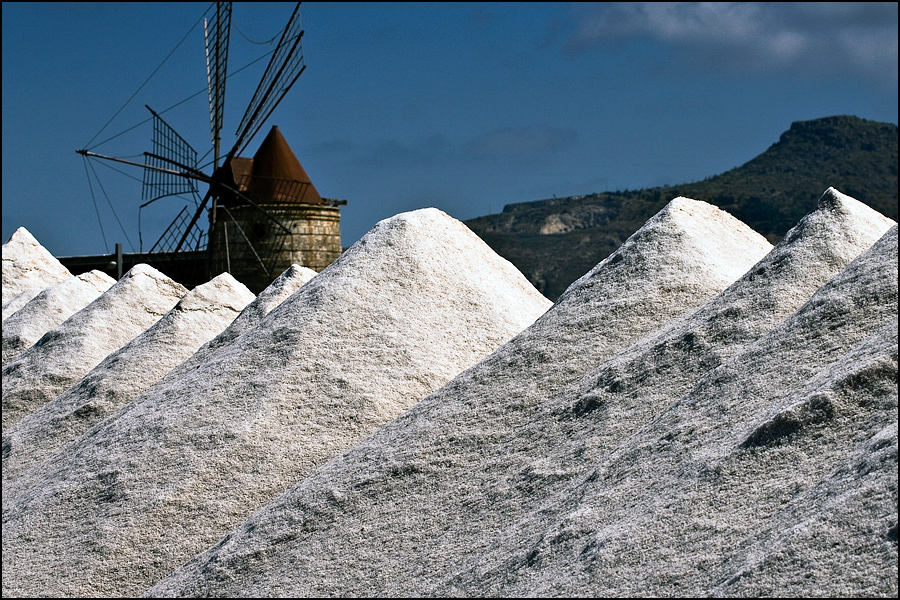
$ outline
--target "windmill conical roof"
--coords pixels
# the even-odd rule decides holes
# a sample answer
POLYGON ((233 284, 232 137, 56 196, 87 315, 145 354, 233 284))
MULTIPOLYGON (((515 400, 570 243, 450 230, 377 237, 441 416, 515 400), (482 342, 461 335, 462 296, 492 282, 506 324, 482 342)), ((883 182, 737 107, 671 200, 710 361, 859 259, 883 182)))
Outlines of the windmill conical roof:
POLYGON ((264 196, 270 201, 312 204, 322 204, 322 199, 309 177, 277 126, 273 126, 253 157, 253 172, 250 187, 251 196, 264 196))

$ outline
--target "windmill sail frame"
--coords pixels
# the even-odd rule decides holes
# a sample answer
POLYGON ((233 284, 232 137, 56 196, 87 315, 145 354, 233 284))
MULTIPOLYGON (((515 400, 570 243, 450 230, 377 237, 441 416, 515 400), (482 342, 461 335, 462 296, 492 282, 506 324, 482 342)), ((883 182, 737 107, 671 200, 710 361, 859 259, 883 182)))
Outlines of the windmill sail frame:
MULTIPOLYGON (((150 250, 171 259, 180 253, 199 250, 206 243, 208 271, 213 268, 212 240, 216 231, 226 240, 225 253, 229 271, 233 256, 229 256, 227 240, 242 238, 265 275, 270 273, 278 255, 287 251, 294 257, 295 241, 291 227, 299 227, 293 219, 289 228, 280 218, 296 219, 281 207, 291 205, 302 211, 319 210, 320 215, 312 218, 338 223, 337 206, 347 201, 323 201, 306 175, 298 181, 284 181, 267 170, 265 161, 260 161, 250 179, 235 177, 232 161, 254 161, 238 157, 259 131, 306 68, 301 43, 304 32, 300 25, 300 1, 294 8, 236 131, 236 142, 223 157, 221 149, 221 131, 223 124, 232 14, 232 2, 217 2, 212 16, 203 19, 213 166, 212 174, 201 173, 196 150, 152 109, 153 131, 152 152, 144 152, 142 208, 166 196, 191 195, 194 200, 193 215, 189 206, 184 206, 150 250), (208 208, 210 229, 205 233, 199 219, 208 208), (201 200, 197 180, 210 185, 201 200), (217 229, 218 211, 223 211, 223 230, 217 229), (261 244, 269 251, 262 256, 255 244, 261 244), (237 222, 255 212, 258 216, 248 221, 237 222), (273 190, 271 195, 258 193, 269 188, 273 190), (258 233, 265 229, 264 240, 258 233)), ((129 161, 102 156, 86 150, 78 150, 84 155, 137 165, 129 161)), ((340 252, 339 228, 335 225, 336 236, 337 256, 340 252)), ((296 235, 310 236, 303 225, 296 235)), ((301 246, 306 253, 305 241, 301 246)))
POLYGON ((214 170, 219 168, 221 137, 221 131, 223 127, 227 65, 229 48, 232 10, 232 3, 218 2, 216 9, 215 18, 210 29, 204 20, 204 31, 206 46, 207 75, 210 117, 211 141, 213 145, 214 159, 214 170))
POLYGON ((142 185, 142 208, 162 197, 185 194, 199 195, 199 191, 194 181, 196 180, 164 168, 170 165, 175 165, 198 173, 198 155, 196 150, 157 113, 147 106, 152 115, 153 125, 153 134, 151 143, 153 151, 144 153, 145 164, 144 175, 142 185))

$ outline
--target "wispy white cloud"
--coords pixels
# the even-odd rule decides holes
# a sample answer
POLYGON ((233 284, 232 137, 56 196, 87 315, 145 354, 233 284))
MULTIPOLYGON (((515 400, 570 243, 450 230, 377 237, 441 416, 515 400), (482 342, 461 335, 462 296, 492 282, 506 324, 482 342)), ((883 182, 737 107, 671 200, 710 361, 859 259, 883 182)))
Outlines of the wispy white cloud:
POLYGON ((652 41, 669 48, 669 60, 687 59, 705 67, 759 71, 785 69, 820 75, 855 73, 875 79, 886 85, 897 85, 898 3, 865 2, 849 3, 714 3, 698 2, 646 3, 638 2, 579 5, 574 10, 573 30, 566 43, 566 50, 576 53, 619 46, 633 40, 652 41))

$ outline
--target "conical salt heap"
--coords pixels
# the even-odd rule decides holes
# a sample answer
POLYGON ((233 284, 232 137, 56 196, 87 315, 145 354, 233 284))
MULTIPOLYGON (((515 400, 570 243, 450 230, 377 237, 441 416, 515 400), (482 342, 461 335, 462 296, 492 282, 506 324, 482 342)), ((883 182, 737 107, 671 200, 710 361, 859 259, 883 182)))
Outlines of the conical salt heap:
MULTIPOLYGON (((546 399, 574 384, 599 361, 720 292, 770 250, 772 246, 744 224, 707 203, 678 198, 649 221, 616 252, 571 286, 550 311, 509 343, 340 458, 323 467, 284 498, 297 494, 314 510, 322 509, 329 517, 306 534, 296 533, 277 546, 291 561, 320 541, 321 549, 294 563, 296 575, 272 574, 285 593, 334 594, 379 594, 388 589, 395 576, 406 568, 416 571, 420 577, 447 569, 452 572, 459 557, 441 547, 459 548, 496 528, 490 520, 479 522, 477 514, 496 501, 515 514, 516 505, 531 503, 530 491, 493 485, 492 479, 507 456, 517 454, 515 432, 543 412, 546 399), (374 550, 382 537, 389 554, 374 550), (368 560, 373 567, 349 574, 368 560), (346 533, 365 526, 364 537, 346 533)), ((305 520, 304 510, 287 501, 282 514, 305 520)), ((156 587, 158 593, 173 593, 184 581, 156 587)), ((294 527, 285 521, 272 526, 281 532, 294 527)), ((190 582, 184 589, 204 589, 205 582, 190 582)), ((244 550, 229 543, 223 547, 239 556, 244 550)), ((257 539, 264 545, 269 528, 264 528, 257 539)), ((250 568, 239 557, 234 564, 239 569, 250 568)), ((248 583, 235 575, 235 586, 248 583)), ((410 587, 407 594, 423 594, 410 587)), ((247 541, 240 531, 234 537, 247 541)))
POLYGON ((94 270, 68 279, 43 290, 7 320, 3 322, 2 337, 2 366, 6 365, 39 340, 46 332, 62 323, 71 316, 85 307, 115 284, 115 279, 99 271, 94 270))
POLYGON ((72 277, 71 273, 24 228, 20 226, 2 247, 2 303, 6 304, 24 290, 31 288, 43 289, 72 277))
POLYGON ((5 324, 6 319, 23 307, 43 290, 43 288, 27 288, 10 300, 2 304, 2 320, 5 324))
POLYGON ((265 316, 318 274, 311 269, 293 264, 260 293, 257 298, 247 305, 227 328, 195 353, 190 360, 192 370, 210 358, 218 349, 226 346, 244 332, 254 327, 265 318, 265 316))
MULTIPOLYGON (((165 318, 123 348, 109 356, 80 382, 36 411, 28 415, 4 433, 3 478, 3 498, 7 497, 7 491, 15 487, 11 482, 23 472, 35 466, 58 450, 61 445, 72 441, 98 421, 109 414, 109 410, 97 410, 96 389, 120 384, 117 380, 107 380, 109 375, 104 368, 107 361, 113 361, 116 369, 121 361, 118 354, 141 340, 142 353, 148 352, 143 343, 148 334, 159 329, 165 318), (100 379, 96 387, 91 386, 84 405, 82 395, 83 387, 92 379, 100 379)), ((316 275, 315 271, 293 264, 245 307, 226 329, 207 342, 188 358, 169 371, 147 391, 148 395, 179 394, 196 369, 244 332, 258 324, 267 314, 316 275)), ((229 285, 231 292, 243 297, 244 286, 220 275, 229 285)), ((196 294, 190 292, 172 311, 177 311, 187 297, 196 294)), ((181 326, 186 319, 177 319, 175 324, 181 326)), ((136 397, 138 393, 131 393, 126 401, 136 397)), ((116 391, 115 396, 122 398, 122 391, 116 391)), ((135 361, 131 360, 126 363, 133 368, 135 361)), ((163 362, 171 361, 171 357, 166 357, 163 362)))
POLYGON ((16 494, 4 502, 3 555, 3 592, 73 595, 91 594, 128 595, 139 593, 216 540, 255 510, 319 464, 352 445, 528 326, 550 306, 517 270, 459 222, 436 209, 424 209, 382 221, 347 252, 249 330, 218 351, 183 381, 178 391, 149 391, 112 416, 17 481, 16 494))
MULTIPOLYGON (((472 373, 506 354, 551 313, 510 343, 344 455, 320 469, 236 530, 228 540, 198 557, 150 591, 150 595, 255 594, 265 585, 286 595, 505 595, 491 586, 479 587, 451 577, 494 548, 499 555, 513 543, 503 534, 530 513, 543 516, 542 506, 588 466, 604 444, 614 447, 633 431, 652 418, 642 401, 658 412, 726 356, 753 342, 798 307, 824 282, 879 237, 892 221, 834 190, 827 190, 815 211, 794 228, 781 244, 728 289, 699 310, 604 361, 606 375, 616 366, 618 379, 609 386, 620 395, 592 405, 570 389, 554 398, 536 398, 542 405, 523 423, 523 408, 507 401, 510 385, 494 387, 500 372, 472 373), (273 557, 262 566, 250 559, 254 552, 273 557), (441 456, 440 468, 433 467, 430 456, 441 456), (698 341, 693 346, 684 343, 689 333, 698 341), (329 515, 326 520, 312 518, 313 513, 329 515), (603 425, 590 432, 596 419, 603 425)), ((528 377, 519 372, 520 386, 541 387, 540 372, 528 377)), ((587 589, 569 592, 578 596, 593 593, 587 589)), ((584 381, 600 378, 594 373, 584 381)))
MULTIPOLYGON (((598 365, 571 394, 560 398, 554 409, 572 417, 561 421, 557 437, 578 440, 578 450, 587 459, 603 453, 659 414, 661 410, 684 393, 711 370, 730 359, 801 307, 818 289, 882 237, 896 222, 830 187, 819 200, 817 209, 803 218, 768 255, 719 296, 685 319, 676 321, 598 365), (583 422, 602 415, 604 426, 586 436, 583 422)), ((573 450, 566 447, 560 457, 573 450)))
MULTIPOLYGON (((4 454, 3 461, 4 499, 17 476, 52 455, 62 444, 71 441, 89 428, 87 421, 92 425, 99 420, 100 415, 78 406, 73 409, 62 402, 72 392, 81 387, 83 381, 17 423, 4 433, 4 454)), ((226 329, 207 342, 192 355, 170 371, 161 379, 152 385, 147 393, 153 395, 178 394, 195 370, 241 334, 256 325, 272 310, 317 274, 314 270, 293 264, 245 307, 226 329)), ((89 400, 93 400, 96 394, 92 393, 89 400)), ((156 328, 165 318, 150 329, 156 328)), ((131 343, 145 336, 146 332, 131 343)), ((106 358, 116 357, 117 352, 106 358)), ((105 382, 101 380, 100 385, 105 387, 105 382)))
POLYGON ((801 597, 896 596, 897 592, 897 226, 825 285, 796 313, 728 362, 715 369, 651 422, 598 460, 577 479, 543 503, 540 509, 506 530, 495 551, 478 556, 430 592, 436 595, 477 589, 481 594, 507 596, 571 595, 776 596, 801 597))
POLYGON ((76 384, 18 422, 3 433, 3 490, 20 472, 50 455, 132 400, 228 326, 256 296, 227 272, 185 294, 166 315, 123 347, 113 352, 76 384))
POLYGON ((135 265, 123 278, 90 304, 57 327, 47 332, 40 340, 3 368, 2 424, 4 430, 58 395, 83 377, 110 353, 120 348, 153 324, 174 306, 188 290, 148 265, 135 265))

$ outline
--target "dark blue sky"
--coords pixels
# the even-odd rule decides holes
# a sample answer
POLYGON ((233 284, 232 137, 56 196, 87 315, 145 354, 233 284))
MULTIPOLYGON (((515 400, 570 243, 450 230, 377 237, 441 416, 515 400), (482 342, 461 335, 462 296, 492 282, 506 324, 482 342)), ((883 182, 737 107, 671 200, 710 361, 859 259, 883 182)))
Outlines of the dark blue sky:
MULTIPOLYGON (((348 247, 380 220, 406 210, 435 206, 462 220, 502 210, 504 204, 552 197, 695 181, 740 165, 767 149, 793 121, 845 114, 897 124, 897 3, 480 3, 311 3, 302 4, 306 70, 245 154, 251 155, 271 125, 277 124, 323 196, 349 200, 342 210, 342 242, 348 247)), ((126 130, 146 119, 145 103, 159 112, 202 91, 164 116, 202 154, 210 147, 202 27, 196 25, 209 3, 3 3, 3 174, 2 233, 4 242, 21 225, 57 256, 108 252, 116 241, 137 250, 140 191, 139 173, 124 167, 125 176, 96 164, 102 189, 93 181, 93 199, 84 164, 76 150, 126 130), (146 85, 138 89, 184 37, 184 42, 146 85)), ((291 13, 292 3, 235 3, 229 69, 232 73, 265 53, 291 13)), ((266 63, 265 58, 228 81, 224 135, 227 147, 266 63)), ((185 202, 170 197, 145 209, 141 218, 145 251, 185 202)), ((118 157, 149 151, 150 125, 146 123, 94 150, 118 157)))

